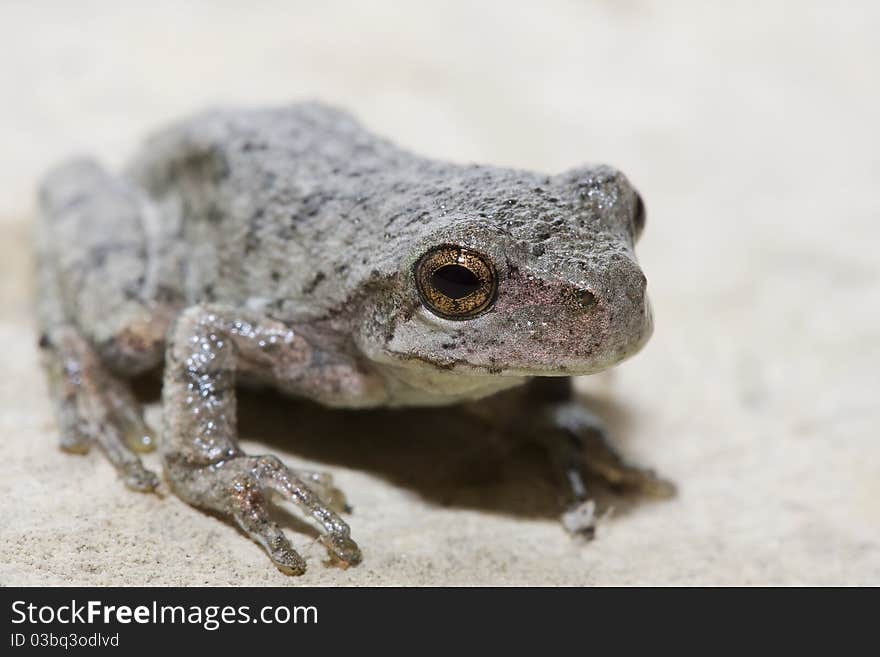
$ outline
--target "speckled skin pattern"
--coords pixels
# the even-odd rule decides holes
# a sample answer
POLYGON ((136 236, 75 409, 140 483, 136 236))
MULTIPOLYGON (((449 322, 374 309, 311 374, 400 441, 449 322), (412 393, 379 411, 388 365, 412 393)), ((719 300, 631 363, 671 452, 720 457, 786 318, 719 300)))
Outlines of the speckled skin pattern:
POLYGON ((361 555, 339 513, 346 504, 326 474, 293 471, 274 457, 245 455, 236 442, 235 384, 257 382, 334 407, 461 405, 491 396, 475 410, 507 429, 529 433, 547 443, 581 515, 566 522, 573 531, 589 531, 592 520, 584 478, 593 475, 651 492, 669 493, 669 486, 646 471, 625 465, 608 449, 595 418, 573 400, 568 377, 607 369, 638 350, 650 335, 652 324, 643 275, 632 251, 645 217, 640 197, 622 174, 606 166, 576 168, 554 176, 487 166, 451 164, 418 157, 370 134, 347 114, 315 103, 266 110, 209 111, 155 135, 121 176, 110 175, 90 160, 74 160, 50 172, 41 187, 38 235, 42 347, 56 405, 63 449, 81 452, 98 443, 130 488, 149 491, 159 480, 142 466, 136 452, 155 445, 124 379, 164 364, 163 425, 159 445, 170 486, 186 501, 234 520, 285 572, 302 573, 306 565, 268 515, 272 493, 294 503, 316 524, 330 553, 343 564, 357 564, 361 555), (423 254, 445 244, 476 252, 494 267, 498 293, 490 308, 475 318, 441 319, 421 302, 413 269, 423 254))

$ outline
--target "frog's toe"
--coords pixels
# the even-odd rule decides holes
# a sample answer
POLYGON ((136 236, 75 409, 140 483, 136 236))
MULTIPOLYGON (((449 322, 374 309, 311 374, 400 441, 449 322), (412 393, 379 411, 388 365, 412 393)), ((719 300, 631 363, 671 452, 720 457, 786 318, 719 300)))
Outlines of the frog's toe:
POLYGON ((580 536, 587 539, 591 539, 595 536, 596 526, 596 503, 592 500, 587 500, 582 502, 574 504, 563 512, 560 519, 565 529, 573 535, 580 536))
POLYGON ((94 430, 83 416, 79 401, 79 390, 70 374, 66 369, 60 356, 53 352, 47 365, 50 387, 54 401, 59 433, 59 446, 63 451, 76 454, 84 454, 89 451, 94 441, 94 430))
POLYGON ((303 558, 295 551, 279 526, 271 519, 267 500, 259 481, 251 474, 234 475, 231 486, 231 502, 229 510, 233 518, 241 529, 253 540, 263 546, 271 560, 282 572, 292 575, 302 575, 306 570, 306 564, 303 558))
POLYGON ((155 435, 151 428, 145 422, 141 405, 134 397, 130 389, 126 384, 119 381, 119 385, 110 387, 104 391, 105 401, 110 413, 112 421, 118 429, 127 447, 133 451, 141 453, 149 452, 155 449, 156 443, 155 435))
POLYGON ((294 469, 290 471, 297 477, 306 483, 321 499, 325 504, 337 513, 352 513, 352 507, 348 504, 347 499, 343 491, 334 485, 331 473, 297 469, 294 469))
POLYGON ((582 446, 580 453, 580 470, 588 476, 596 476, 602 479, 612 488, 646 495, 659 498, 669 498, 675 495, 677 489, 673 483, 658 476, 653 470, 628 464, 610 445, 603 431, 591 428, 578 433, 577 439, 582 446))
POLYGON ((131 450, 124 437, 117 427, 111 424, 104 424, 99 429, 96 436, 96 441, 128 489, 138 492, 152 492, 159 486, 159 478, 155 473, 144 467, 138 455, 131 450))
POLYGON ((674 483, 659 476, 654 471, 624 464, 623 466, 608 472, 605 476, 606 480, 613 486, 617 487, 660 499, 667 499, 675 496, 677 489, 674 483))
POLYGON ((307 569, 305 560, 288 544, 286 547, 280 547, 274 550, 268 552, 271 560, 279 570, 288 575, 298 576, 304 574, 307 569))
POLYGON ((67 426, 62 423, 59 441, 59 446, 63 451, 74 454, 85 454, 90 450, 93 440, 88 428, 77 422, 67 426))
POLYGON ((129 463, 124 466, 123 481, 127 488, 136 492, 153 492, 159 485, 159 479, 157 475, 144 467, 139 461, 129 463))
POLYGON ((350 537, 332 534, 327 534, 322 537, 322 542, 327 548, 331 555, 345 567, 359 564, 362 559, 360 548, 357 545, 350 537))
MULTIPOLYGON (((350 537, 350 529, 331 507, 328 501, 292 470, 288 468, 277 458, 273 456, 256 457, 253 472, 263 484, 297 506, 312 519, 322 533, 321 541, 338 561, 345 565, 355 565, 361 561, 361 554, 357 545, 350 537)), ((326 481, 324 486, 329 486, 333 490, 337 490, 326 481)))

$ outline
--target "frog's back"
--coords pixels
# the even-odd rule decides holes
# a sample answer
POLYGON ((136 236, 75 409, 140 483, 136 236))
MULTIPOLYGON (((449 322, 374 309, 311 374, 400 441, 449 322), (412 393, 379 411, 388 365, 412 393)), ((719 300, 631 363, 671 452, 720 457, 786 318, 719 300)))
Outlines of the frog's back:
POLYGON ((393 178, 392 171, 411 169, 419 159, 372 135, 347 114, 326 106, 311 103, 266 110, 209 111, 165 130, 150 140, 128 170, 129 177, 149 194, 170 235, 188 245, 185 281, 187 301, 215 301, 262 306, 277 315, 294 319, 323 314, 329 305, 341 302, 364 277, 370 264, 369 252, 383 241, 381 226, 374 225, 379 215, 372 206, 382 180, 393 178))

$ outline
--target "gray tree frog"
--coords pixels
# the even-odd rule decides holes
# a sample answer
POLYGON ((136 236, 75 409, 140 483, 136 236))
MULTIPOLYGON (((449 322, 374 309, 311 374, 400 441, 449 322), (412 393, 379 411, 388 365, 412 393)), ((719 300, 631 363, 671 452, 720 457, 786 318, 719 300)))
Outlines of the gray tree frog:
POLYGON ((130 489, 150 492, 160 480, 143 466, 137 453, 158 444, 167 480, 180 499, 234 521, 285 573, 302 574, 306 564, 269 515, 272 494, 295 504, 316 525, 330 554, 345 564, 357 564, 362 556, 341 516, 344 499, 326 474, 291 469, 274 456, 246 454, 236 441, 236 384, 259 383, 336 408, 468 405, 507 429, 536 436, 550 448, 574 504, 589 499, 584 477, 595 474, 613 483, 665 495, 672 487, 648 471, 624 464, 608 447, 596 419, 572 397, 571 377, 605 370, 636 352, 650 336, 653 322, 633 247, 646 217, 641 198, 622 174, 606 166, 576 168, 554 176, 488 166, 451 164, 416 156, 370 134, 346 113, 311 102, 276 109, 208 111, 153 136, 122 175, 111 175, 90 159, 69 161, 48 173, 40 188, 37 238, 41 343, 64 450, 83 453, 97 443, 130 489), (164 364, 162 432, 155 442, 126 379, 164 364))

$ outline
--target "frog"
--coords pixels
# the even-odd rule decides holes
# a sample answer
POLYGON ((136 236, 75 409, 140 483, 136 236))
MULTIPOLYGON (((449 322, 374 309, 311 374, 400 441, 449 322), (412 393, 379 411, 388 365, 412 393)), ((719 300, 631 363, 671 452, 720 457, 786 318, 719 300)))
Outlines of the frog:
POLYGON ((118 173, 110 172, 92 157, 74 157, 49 170, 39 185, 35 238, 39 341, 62 450, 80 454, 97 445, 129 490, 160 491, 161 478, 143 465, 140 454, 157 447, 168 488, 186 503, 227 520, 262 547, 275 567, 290 575, 303 574, 307 564, 271 515, 275 504, 291 505, 315 528, 332 561, 347 567, 363 559, 344 516, 351 507, 328 473, 290 467, 274 454, 249 454, 239 445, 235 399, 240 386, 269 386, 282 393, 337 409, 444 407, 466 409, 504 431, 530 435, 548 450, 566 493, 569 530, 586 534, 593 530, 591 479, 666 496, 673 486, 650 470, 629 464, 612 448, 602 424, 575 393, 574 378, 607 370, 640 350, 653 331, 653 317, 634 247, 646 224, 643 199, 623 173, 608 165, 580 165, 554 175, 482 164, 452 163, 417 155, 371 132, 347 112, 317 101, 264 108, 213 108, 156 130, 118 173), (162 378, 160 432, 148 426, 131 380, 156 369, 162 378))

